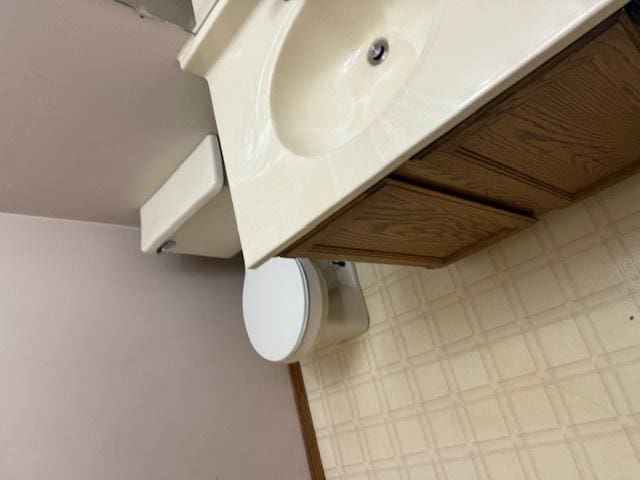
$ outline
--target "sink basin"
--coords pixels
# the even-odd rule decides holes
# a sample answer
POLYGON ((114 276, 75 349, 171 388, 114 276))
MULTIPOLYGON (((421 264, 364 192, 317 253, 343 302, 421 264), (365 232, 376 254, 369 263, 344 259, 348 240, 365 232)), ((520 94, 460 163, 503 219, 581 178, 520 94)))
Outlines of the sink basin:
POLYGON ((394 97, 416 65, 425 46, 433 15, 435 0, 309 0, 304 3, 287 34, 279 53, 272 77, 270 103, 274 128, 281 142, 292 152, 306 156, 319 155, 337 148, 364 129, 394 97), (369 49, 378 40, 384 42, 383 49, 369 59, 369 49))

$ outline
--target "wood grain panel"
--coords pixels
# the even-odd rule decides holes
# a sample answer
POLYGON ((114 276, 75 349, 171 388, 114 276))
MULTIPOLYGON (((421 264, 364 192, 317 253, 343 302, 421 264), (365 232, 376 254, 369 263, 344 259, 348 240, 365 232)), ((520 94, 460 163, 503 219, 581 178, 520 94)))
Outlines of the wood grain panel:
POLYGON ((432 266, 445 265, 449 258, 457 257, 465 250, 487 241, 494 241, 528 226, 534 219, 428 189, 411 185, 387 178, 371 190, 369 194, 307 240, 288 253, 293 256, 305 256, 317 258, 342 258, 375 259, 389 263, 418 263, 416 259, 424 259, 418 264, 432 266))
POLYGON ((498 110, 496 115, 474 134, 463 139, 456 147, 456 154, 498 163, 564 192, 570 196, 631 165, 640 162, 640 53, 623 25, 618 23, 566 59, 535 82, 524 88, 498 110))
POLYGON ((567 206, 570 202, 570 197, 563 192, 552 189, 542 183, 505 169, 501 165, 467 156, 465 157, 440 149, 423 156, 417 156, 406 162, 394 172, 392 176, 418 184, 431 185, 443 190, 473 198, 495 206, 531 214, 539 214, 555 208, 567 206))
POLYGON ((415 182, 431 185, 496 205, 538 215, 554 208, 560 208, 639 170, 640 117, 638 100, 640 59, 640 36, 638 28, 627 15, 619 12, 607 20, 455 128, 401 166, 393 175, 415 182))

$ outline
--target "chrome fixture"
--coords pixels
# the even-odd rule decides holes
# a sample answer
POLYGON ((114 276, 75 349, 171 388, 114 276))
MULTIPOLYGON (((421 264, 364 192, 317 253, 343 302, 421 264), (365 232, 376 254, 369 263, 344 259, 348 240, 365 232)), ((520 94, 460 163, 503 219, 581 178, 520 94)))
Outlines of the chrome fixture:
POLYGON ((157 248, 156 253, 159 255, 165 254, 169 251, 174 247, 175 247, 176 243, 175 241, 170 239, 170 240, 165 241, 161 246, 157 248))
POLYGON ((378 38, 371 44, 368 50, 367 56, 368 62, 372 65, 377 65, 383 62, 386 58, 388 54, 389 50, 389 46, 388 41, 384 38, 378 38))

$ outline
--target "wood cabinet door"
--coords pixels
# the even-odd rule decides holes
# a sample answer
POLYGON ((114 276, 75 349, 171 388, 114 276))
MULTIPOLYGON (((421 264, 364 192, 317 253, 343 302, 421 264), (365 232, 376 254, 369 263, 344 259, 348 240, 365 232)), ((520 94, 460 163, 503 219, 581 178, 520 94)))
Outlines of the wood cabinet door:
POLYGON ((540 182, 525 177, 494 163, 487 162, 486 159, 478 159, 453 150, 448 152, 444 147, 423 155, 419 155, 406 162, 392 174, 400 180, 420 185, 429 185, 442 190, 476 199, 484 203, 511 210, 535 215, 553 209, 568 206, 571 200, 569 196, 540 182))
POLYGON ((638 28, 623 12, 610 19, 477 113, 438 142, 402 166, 396 173, 404 178, 434 184, 523 211, 537 214, 566 204, 637 169, 640 165, 640 34, 638 28))
POLYGON ((428 189, 386 178, 310 234, 287 252, 285 256, 330 259, 351 260, 436 267, 440 267, 524 228, 534 222, 532 218, 428 189))

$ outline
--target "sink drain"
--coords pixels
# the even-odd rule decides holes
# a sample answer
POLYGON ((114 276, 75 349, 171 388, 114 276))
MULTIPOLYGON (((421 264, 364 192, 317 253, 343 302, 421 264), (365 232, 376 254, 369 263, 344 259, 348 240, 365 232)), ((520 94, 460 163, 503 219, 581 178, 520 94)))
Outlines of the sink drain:
POLYGON ((389 50, 389 45, 386 39, 380 38, 373 42, 370 46, 368 50, 367 56, 368 62, 372 65, 377 65, 383 62, 386 58, 388 54, 389 50))

